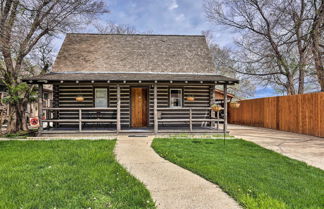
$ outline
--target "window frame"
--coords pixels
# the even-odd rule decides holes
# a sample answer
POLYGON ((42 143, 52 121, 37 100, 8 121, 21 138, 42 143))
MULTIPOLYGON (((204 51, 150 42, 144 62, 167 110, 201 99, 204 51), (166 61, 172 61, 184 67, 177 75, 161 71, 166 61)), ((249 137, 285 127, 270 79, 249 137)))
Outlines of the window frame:
POLYGON ((169 107, 172 108, 182 108, 184 104, 183 103, 183 88, 169 88, 169 107), (174 90, 179 90, 181 93, 180 97, 181 96, 180 100, 181 102, 181 106, 172 106, 172 101, 171 103, 172 96, 171 91, 174 90))
POLYGON ((93 100, 94 98, 93 103, 94 103, 93 106, 95 108, 109 108, 110 104, 109 103, 109 88, 105 87, 94 87, 94 95, 93 100), (106 89, 106 93, 107 107, 96 107, 96 89, 106 89))

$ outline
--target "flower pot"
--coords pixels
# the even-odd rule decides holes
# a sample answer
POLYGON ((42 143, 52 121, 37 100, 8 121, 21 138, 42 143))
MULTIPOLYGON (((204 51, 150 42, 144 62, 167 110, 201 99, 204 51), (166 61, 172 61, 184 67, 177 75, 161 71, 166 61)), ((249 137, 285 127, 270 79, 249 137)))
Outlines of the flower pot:
POLYGON ((224 108, 220 107, 222 106, 216 105, 211 107, 213 111, 218 112, 222 110, 224 108))
POLYGON ((78 102, 83 102, 84 101, 84 97, 80 96, 79 96, 74 99, 78 102))
POLYGON ((232 102, 231 104, 230 102, 230 107, 236 109, 240 107, 240 103, 236 102, 232 102))
POLYGON ((196 99, 193 97, 187 97, 186 100, 189 101, 194 101, 196 99))

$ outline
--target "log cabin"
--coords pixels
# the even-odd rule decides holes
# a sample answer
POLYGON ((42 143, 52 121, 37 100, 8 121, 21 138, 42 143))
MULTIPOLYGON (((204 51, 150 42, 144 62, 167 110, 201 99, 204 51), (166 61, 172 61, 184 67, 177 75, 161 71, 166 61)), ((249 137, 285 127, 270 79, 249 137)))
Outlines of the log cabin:
POLYGON ((69 33, 67 34, 50 73, 23 79, 31 85, 39 84, 39 94, 42 95, 43 84, 53 84, 53 106, 49 108, 43 108, 41 96, 39 100, 39 114, 40 124, 39 133, 110 133, 137 132, 153 133, 196 132, 227 132, 227 86, 237 84, 238 80, 217 74, 217 69, 214 65, 204 35, 188 35, 98 34, 69 33), (215 104, 215 87, 220 85, 224 90, 224 103, 225 113, 224 118, 217 118, 210 105, 215 104), (221 130, 214 124, 220 122, 224 124, 221 130), (54 126, 44 126, 44 121, 54 126))

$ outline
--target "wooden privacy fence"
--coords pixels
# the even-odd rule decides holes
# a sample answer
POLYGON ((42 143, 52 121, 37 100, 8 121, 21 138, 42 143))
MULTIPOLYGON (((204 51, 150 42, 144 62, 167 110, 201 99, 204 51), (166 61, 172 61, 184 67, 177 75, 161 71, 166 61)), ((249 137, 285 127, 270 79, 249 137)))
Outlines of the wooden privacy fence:
POLYGON ((246 125, 269 128, 298 133, 316 136, 324 137, 324 92, 319 93, 303 94, 299 95, 283 96, 263 98, 258 99, 244 100, 240 102, 241 104, 239 109, 229 108, 229 115, 228 122, 234 124, 246 125))

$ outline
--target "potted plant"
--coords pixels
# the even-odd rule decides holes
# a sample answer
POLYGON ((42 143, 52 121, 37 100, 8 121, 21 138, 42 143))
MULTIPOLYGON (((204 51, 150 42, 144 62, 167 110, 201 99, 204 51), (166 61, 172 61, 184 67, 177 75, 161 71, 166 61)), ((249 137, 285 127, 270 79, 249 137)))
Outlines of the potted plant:
POLYGON ((222 110, 223 109, 220 105, 214 104, 211 106, 211 108, 213 111, 218 112, 222 110))
POLYGON ((236 109, 240 107, 240 103, 238 102, 230 102, 230 107, 236 109))

